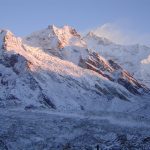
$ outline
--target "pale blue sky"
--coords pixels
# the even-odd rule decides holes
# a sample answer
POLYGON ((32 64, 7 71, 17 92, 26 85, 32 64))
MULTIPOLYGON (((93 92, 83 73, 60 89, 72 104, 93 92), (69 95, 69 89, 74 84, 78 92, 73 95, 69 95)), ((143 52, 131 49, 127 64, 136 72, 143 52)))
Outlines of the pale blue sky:
POLYGON ((150 0, 0 0, 0 28, 7 28, 19 36, 23 36, 33 31, 47 27, 49 24, 53 24, 61 26, 65 24, 71 25, 80 31, 85 31, 97 27, 106 23, 117 23, 122 28, 128 31, 133 31, 139 34, 145 34, 150 35, 150 0))

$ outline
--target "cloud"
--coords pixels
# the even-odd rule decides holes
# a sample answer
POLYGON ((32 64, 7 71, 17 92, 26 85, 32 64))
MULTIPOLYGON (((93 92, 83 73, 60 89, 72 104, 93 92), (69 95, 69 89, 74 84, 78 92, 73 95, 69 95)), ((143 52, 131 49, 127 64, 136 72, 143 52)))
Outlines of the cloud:
POLYGON ((115 23, 107 23, 99 27, 92 30, 92 32, 94 32, 97 36, 104 37, 118 44, 137 44, 137 43, 146 45, 150 46, 150 35, 146 34, 141 34, 137 33, 132 30, 128 29, 124 27, 122 27, 115 23))

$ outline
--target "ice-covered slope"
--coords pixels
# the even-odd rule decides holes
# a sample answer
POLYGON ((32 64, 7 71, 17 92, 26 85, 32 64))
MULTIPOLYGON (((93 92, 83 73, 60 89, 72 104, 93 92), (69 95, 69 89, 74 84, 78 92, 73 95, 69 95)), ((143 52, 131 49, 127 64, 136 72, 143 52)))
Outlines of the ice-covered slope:
POLYGON ((119 45, 112 42, 105 38, 97 36, 96 33, 89 32, 84 38, 89 48, 94 49, 101 55, 105 57, 107 59, 111 59, 115 61, 125 68, 126 69, 138 79, 149 86, 150 86, 150 82, 149 78, 150 76, 149 65, 149 61, 147 61, 150 55, 150 48, 146 46, 140 45, 119 45))

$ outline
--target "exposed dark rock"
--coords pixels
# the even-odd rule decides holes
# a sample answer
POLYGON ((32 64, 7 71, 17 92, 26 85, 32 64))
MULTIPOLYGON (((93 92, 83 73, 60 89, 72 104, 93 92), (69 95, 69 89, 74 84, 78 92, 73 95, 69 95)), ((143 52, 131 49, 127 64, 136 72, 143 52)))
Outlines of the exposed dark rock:
POLYGON ((110 100, 114 98, 115 97, 117 97, 123 100, 129 101, 128 98, 128 96, 123 93, 119 93, 116 89, 108 87, 106 88, 102 88, 97 84, 95 84, 95 87, 102 93, 107 96, 108 100, 110 100))
POLYGON ((122 69, 121 66, 116 63, 112 60, 108 60, 108 61, 112 68, 118 70, 118 69, 122 69))
POLYGON ((7 86, 8 86, 8 81, 6 76, 2 76, 1 83, 2 85, 7 86))
POLYGON ((150 143, 150 137, 147 137, 143 139, 143 143, 150 143))
POLYGON ((121 142, 119 143, 121 144, 125 144, 126 141, 127 143, 127 136, 124 134, 120 135, 117 135, 117 141, 121 142))
POLYGON ((42 94, 41 96, 42 100, 41 102, 42 102, 46 105, 51 108, 56 109, 56 107, 52 102, 50 99, 50 97, 49 99, 46 95, 42 94))
POLYGON ((0 150, 8 150, 8 148, 4 141, 1 139, 0 140, 0 150))
POLYGON ((25 110, 27 110, 36 109, 37 107, 31 104, 27 106, 25 106, 25 110))
POLYGON ((14 54, 10 55, 11 56, 4 54, 2 58, 1 60, 0 58, 0 63, 7 67, 14 67, 14 66, 18 61, 18 56, 14 54))
POLYGON ((140 95, 140 91, 139 93, 138 90, 133 86, 132 85, 129 81, 122 78, 120 78, 116 81, 118 81, 118 83, 125 87, 126 87, 127 90, 136 95, 136 94, 140 95))
POLYGON ((83 106, 81 105, 80 104, 81 110, 85 110, 83 106))

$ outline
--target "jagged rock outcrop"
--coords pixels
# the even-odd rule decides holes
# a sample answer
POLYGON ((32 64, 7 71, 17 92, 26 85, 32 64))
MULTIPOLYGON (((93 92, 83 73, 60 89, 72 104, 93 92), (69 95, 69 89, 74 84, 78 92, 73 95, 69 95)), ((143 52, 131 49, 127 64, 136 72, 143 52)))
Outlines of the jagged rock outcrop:
POLYGON ((112 60, 107 61, 97 53, 93 52, 89 54, 89 55, 86 59, 82 59, 81 57, 79 65, 84 68, 86 68, 94 71, 100 74, 113 82, 119 83, 120 84, 125 87, 128 91, 135 95, 137 94, 139 95, 144 93, 148 93, 149 91, 149 89, 144 85, 135 79, 129 72, 125 70, 119 65, 112 60))

